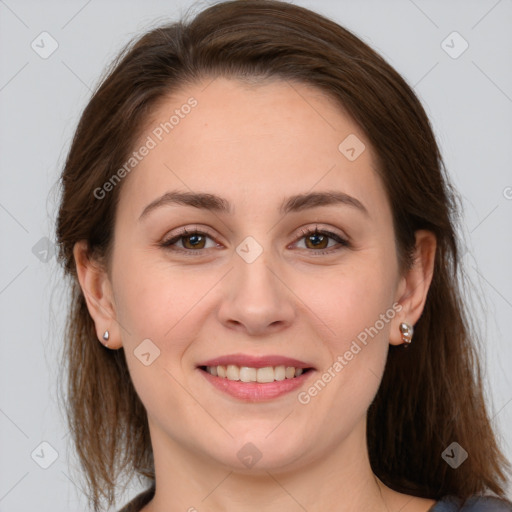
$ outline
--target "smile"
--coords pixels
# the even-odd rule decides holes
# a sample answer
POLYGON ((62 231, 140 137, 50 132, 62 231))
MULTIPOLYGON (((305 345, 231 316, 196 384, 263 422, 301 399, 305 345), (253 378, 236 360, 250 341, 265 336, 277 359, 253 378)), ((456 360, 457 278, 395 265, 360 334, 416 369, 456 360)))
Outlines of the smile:
POLYGON ((290 393, 303 386, 316 371, 312 368, 305 368, 279 365, 274 367, 270 366, 264 367, 249 367, 233 365, 210 365, 197 367, 201 375, 217 390, 232 397, 245 402, 260 402, 269 401, 290 393))
POLYGON ((270 366, 259 368, 243 366, 231 365, 223 365, 200 367, 212 375, 232 381, 268 383, 299 377, 305 371, 309 369, 297 368, 290 366, 279 365, 274 367, 270 366))

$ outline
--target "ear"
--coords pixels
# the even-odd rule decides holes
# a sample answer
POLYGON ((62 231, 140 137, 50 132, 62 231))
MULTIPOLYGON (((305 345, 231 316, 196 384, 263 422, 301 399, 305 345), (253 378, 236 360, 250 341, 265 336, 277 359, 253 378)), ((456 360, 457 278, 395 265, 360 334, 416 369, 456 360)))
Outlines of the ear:
POLYGON ((106 270, 101 264, 90 257, 87 241, 83 240, 75 244, 73 251, 77 272, 78 279, 87 304, 89 312, 95 324, 96 332, 99 341, 104 344, 108 344, 108 348, 117 349, 122 346, 120 331, 120 327, 116 319, 116 313, 111 284, 106 270), (103 334, 107 329, 109 332, 109 341, 103 341, 103 334))
POLYGON ((415 232, 416 239, 413 262, 412 266, 400 280, 397 290, 395 301, 403 307, 393 319, 391 327, 390 338, 390 344, 395 345, 403 344, 402 336, 399 328, 400 322, 406 322, 414 326, 422 314, 429 288, 432 280, 437 243, 435 235, 431 232, 426 230, 419 230, 415 232))

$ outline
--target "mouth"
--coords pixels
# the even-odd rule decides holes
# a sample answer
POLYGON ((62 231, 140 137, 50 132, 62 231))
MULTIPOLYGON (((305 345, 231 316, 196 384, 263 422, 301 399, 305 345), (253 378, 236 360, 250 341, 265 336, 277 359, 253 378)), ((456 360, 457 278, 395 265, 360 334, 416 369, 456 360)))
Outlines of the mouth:
POLYGON ((237 355, 214 359, 201 364, 197 368, 207 381, 217 389, 237 399, 252 402, 267 401, 291 392, 304 384, 315 372, 315 368, 299 360, 277 356, 254 357, 250 356, 237 355))
POLYGON ((239 366, 231 364, 229 365, 200 366, 199 369, 213 376, 231 381, 236 381, 248 383, 255 382, 262 384, 283 381, 287 379, 293 379, 301 376, 301 375, 313 370, 313 368, 306 368, 280 365, 276 366, 256 367, 239 366))

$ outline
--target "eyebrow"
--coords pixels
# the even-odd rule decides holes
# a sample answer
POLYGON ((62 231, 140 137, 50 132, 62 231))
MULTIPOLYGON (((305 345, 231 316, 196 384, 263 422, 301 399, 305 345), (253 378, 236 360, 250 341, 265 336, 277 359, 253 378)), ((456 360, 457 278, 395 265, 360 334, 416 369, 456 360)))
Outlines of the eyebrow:
MULTIPOLYGON (((164 194, 147 205, 142 212, 139 218, 139 222, 152 211, 160 207, 168 205, 183 205, 220 213, 233 215, 234 211, 232 204, 226 199, 214 194, 189 192, 172 191, 164 194)), ((282 215, 292 212, 298 212, 312 208, 333 205, 344 205, 352 207, 369 216, 368 210, 359 200, 341 191, 324 191, 294 195, 284 199, 280 206, 279 211, 282 215)))

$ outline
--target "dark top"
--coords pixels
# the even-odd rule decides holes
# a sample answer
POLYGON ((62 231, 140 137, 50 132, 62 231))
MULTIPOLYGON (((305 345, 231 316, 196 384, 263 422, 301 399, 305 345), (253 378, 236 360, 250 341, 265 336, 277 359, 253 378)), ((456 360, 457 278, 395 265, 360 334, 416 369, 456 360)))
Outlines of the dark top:
POLYGON ((452 496, 445 496, 432 507, 428 512, 512 512, 512 503, 495 497, 483 496, 474 495, 466 500, 452 496))
POLYGON ((155 491, 155 485, 137 495, 136 497, 122 508, 119 512, 138 512, 153 498, 155 491))
MULTIPOLYGON (((452 496, 445 496, 430 508, 428 512, 512 512, 512 503, 495 497, 483 496, 474 495, 466 500, 452 496)), ((139 494, 123 508, 118 512, 138 512, 153 498, 155 491, 155 485, 139 494)))

